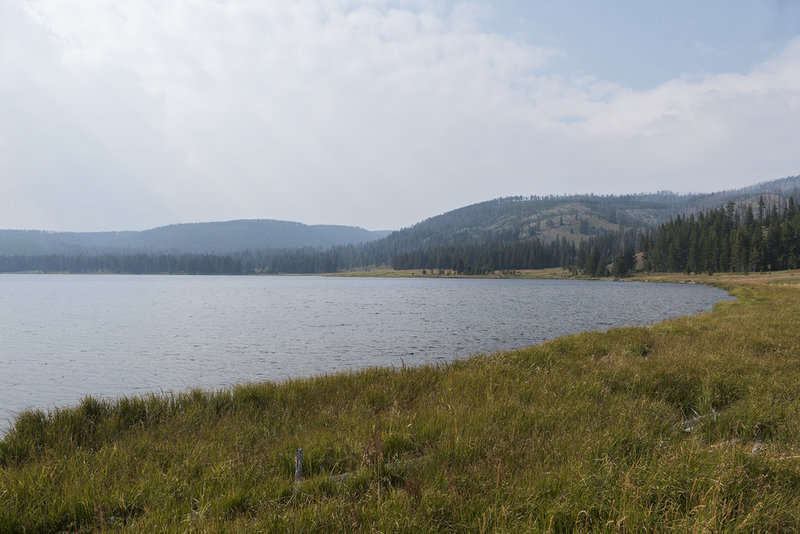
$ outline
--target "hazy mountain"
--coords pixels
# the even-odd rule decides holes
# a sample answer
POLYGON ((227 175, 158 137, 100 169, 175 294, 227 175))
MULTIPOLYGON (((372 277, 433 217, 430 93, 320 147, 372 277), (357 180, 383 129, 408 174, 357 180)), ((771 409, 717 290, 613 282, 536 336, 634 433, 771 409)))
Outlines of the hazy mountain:
POLYGON ((684 195, 667 192, 613 196, 581 195, 537 197, 506 197, 483 202, 457 209, 422 221, 410 227, 398 231, 372 244, 393 253, 440 246, 524 241, 536 238, 546 242, 563 238, 576 242, 589 236, 622 229, 652 227, 664 222, 677 215, 686 215, 724 206, 730 201, 742 206, 756 202, 763 194, 769 203, 780 204, 793 194, 797 200, 800 187, 800 176, 794 176, 733 190, 713 193, 684 195))
POLYGON ((733 202, 742 207, 755 202, 763 195, 769 204, 780 204, 793 195, 797 200, 800 187, 800 176, 794 176, 733 190, 704 194, 683 195, 667 192, 613 196, 581 195, 537 197, 510 197, 481 202, 426 219, 408 228, 392 232, 372 232, 356 227, 315 225, 311 226, 295 222, 268 220, 249 220, 171 225, 138 232, 99 232, 79 233, 9 230, 0 230, 0 255, 82 254, 147 252, 168 253, 220 254, 281 249, 326 249, 337 246, 365 243, 364 247, 335 253, 351 255, 353 264, 387 264, 395 254, 444 246, 479 245, 538 240, 546 243, 564 238, 574 243, 591 236, 624 229, 653 227, 674 217, 717 208, 733 202))
POLYGON ((0 230, 0 255, 82 254, 100 252, 154 252, 177 253, 212 253, 219 254, 241 252, 246 250, 289 249, 308 247, 322 248, 373 241, 389 235, 389 231, 370 231, 357 227, 326 225, 307 225, 295 222, 271 220, 237 220, 235 221, 183 224, 170 225, 143 231, 109 232, 54 232, 23 230, 0 230))

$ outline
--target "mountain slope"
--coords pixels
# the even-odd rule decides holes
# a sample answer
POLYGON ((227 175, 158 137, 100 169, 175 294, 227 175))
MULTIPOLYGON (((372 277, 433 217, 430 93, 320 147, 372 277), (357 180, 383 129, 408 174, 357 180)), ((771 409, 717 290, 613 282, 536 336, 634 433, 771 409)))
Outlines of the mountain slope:
POLYGON ((394 253, 441 246, 524 241, 537 238, 545 242, 563 239, 573 242, 609 231, 656 226, 679 214, 686 215, 724 206, 730 201, 742 206, 757 203, 760 196, 764 195, 770 204, 780 204, 800 190, 800 175, 758 184, 740 189, 707 194, 682 195, 669 192, 615 196, 577 195, 558 197, 506 197, 467 206, 422 221, 410 227, 398 231, 372 244, 394 253))
POLYGON ((756 203, 764 195, 767 204, 781 205, 790 195, 798 198, 800 175, 762 183, 739 189, 706 194, 683 195, 667 192, 614 196, 583 195, 536 197, 510 197, 481 202, 426 219, 410 227, 393 232, 371 232, 357 227, 309 225, 293 222, 269 220, 246 220, 172 225, 138 232, 61 233, 35 231, 0 230, 0 255, 20 255, 120 253, 147 252, 168 253, 223 254, 281 249, 328 248, 344 245, 366 244, 356 250, 331 252, 338 258, 345 254, 352 258, 349 264, 388 264, 395 254, 441 247, 512 243, 538 240, 545 243, 564 240, 575 243, 592 236, 621 230, 654 227, 680 214, 686 215, 721 207, 732 201, 741 207, 756 203))
POLYGON ((240 252, 247 250, 288 249, 307 247, 323 248, 372 241, 386 236, 389 232, 373 232, 357 227, 326 225, 307 225, 295 222, 271 220, 237 220, 222 222, 196 223, 171 225, 138 232, 87 232, 83 233, 12 230, 0 230, 0 255, 17 255, 68 254, 103 252, 160 252, 171 253, 220 254, 240 252))

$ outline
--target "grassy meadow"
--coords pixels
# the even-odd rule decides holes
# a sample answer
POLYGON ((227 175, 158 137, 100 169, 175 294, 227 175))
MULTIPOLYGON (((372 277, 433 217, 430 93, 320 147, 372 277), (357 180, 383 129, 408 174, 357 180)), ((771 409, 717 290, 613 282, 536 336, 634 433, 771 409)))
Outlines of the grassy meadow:
POLYGON ((327 532, 503 532, 800 531, 800 288, 791 272, 777 275, 668 277, 672 281, 699 280, 730 289, 739 301, 720 303, 712 313, 640 327, 573 335, 527 349, 474 357, 442 366, 368 370, 274 384, 251 384, 220 392, 201 391, 105 401, 88 398, 74 409, 22 413, 0 445, 0 532, 327 532), (303 447, 303 480, 295 485, 295 449, 303 447))

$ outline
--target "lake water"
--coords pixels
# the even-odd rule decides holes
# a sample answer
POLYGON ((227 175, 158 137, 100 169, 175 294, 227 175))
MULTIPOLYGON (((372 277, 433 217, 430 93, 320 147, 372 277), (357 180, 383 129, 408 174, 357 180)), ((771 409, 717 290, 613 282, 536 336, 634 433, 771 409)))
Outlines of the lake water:
POLYGON ((642 325, 681 315, 710 311, 714 303, 730 298, 725 292, 707 286, 603 281, 335 278, 330 277, 29 275, 0 275, 0 435, 16 413, 28 407, 43 408, 74 404, 86 395, 108 397, 201 388, 220 388, 240 382, 283 379, 372 366, 418 365, 530 345, 571 333, 629 325, 642 325))

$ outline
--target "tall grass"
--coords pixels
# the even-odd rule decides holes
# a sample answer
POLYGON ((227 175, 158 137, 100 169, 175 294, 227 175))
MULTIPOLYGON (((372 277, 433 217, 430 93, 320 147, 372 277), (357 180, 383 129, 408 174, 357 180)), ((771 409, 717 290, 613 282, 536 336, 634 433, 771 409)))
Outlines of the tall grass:
POLYGON ((87 398, 74 409, 23 412, 0 445, 0 532, 117 531, 143 532, 344 531, 530 532, 615 531, 797 531, 800 527, 800 328, 800 292, 790 287, 738 283, 731 288, 738 301, 718 304, 713 313, 640 327, 574 335, 527 349, 470 358, 441 366, 368 370, 274 384, 252 384, 215 392, 198 391, 109 401, 87 398), (302 447, 304 481, 294 486, 294 455, 302 447))

